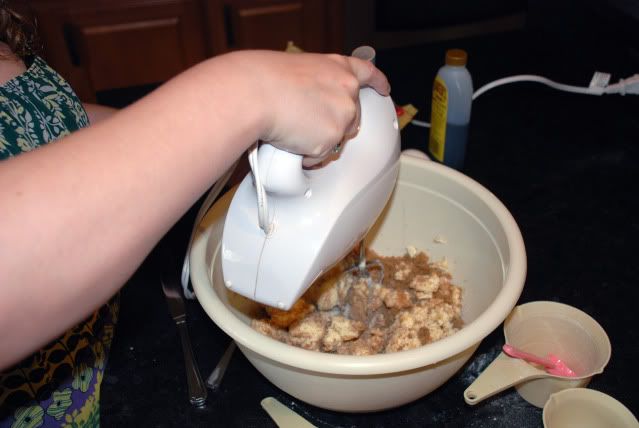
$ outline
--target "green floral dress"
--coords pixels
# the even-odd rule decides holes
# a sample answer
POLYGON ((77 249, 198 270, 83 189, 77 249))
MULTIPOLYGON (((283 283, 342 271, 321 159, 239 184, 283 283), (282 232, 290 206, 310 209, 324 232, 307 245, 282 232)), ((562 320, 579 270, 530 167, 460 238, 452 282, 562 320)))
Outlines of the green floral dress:
MULTIPOLYGON (((88 427, 99 426, 99 399, 101 382, 118 312, 118 295, 83 322, 15 366, 0 373, 0 428, 37 427, 88 427)), ((66 81, 40 58, 35 56, 26 72, 0 86, 0 161, 34 149, 41 145, 49 143, 89 124, 88 117, 80 101, 66 81)))

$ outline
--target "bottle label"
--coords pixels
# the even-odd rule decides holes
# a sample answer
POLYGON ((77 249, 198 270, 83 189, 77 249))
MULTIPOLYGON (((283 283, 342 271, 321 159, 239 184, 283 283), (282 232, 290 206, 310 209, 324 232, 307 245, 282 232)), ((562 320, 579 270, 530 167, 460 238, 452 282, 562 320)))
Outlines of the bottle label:
POLYGON ((431 114, 431 123, 428 148, 433 157, 440 162, 443 162, 444 158, 445 143, 448 100, 448 93, 446 85, 442 78, 438 75, 434 82, 432 95, 431 114))

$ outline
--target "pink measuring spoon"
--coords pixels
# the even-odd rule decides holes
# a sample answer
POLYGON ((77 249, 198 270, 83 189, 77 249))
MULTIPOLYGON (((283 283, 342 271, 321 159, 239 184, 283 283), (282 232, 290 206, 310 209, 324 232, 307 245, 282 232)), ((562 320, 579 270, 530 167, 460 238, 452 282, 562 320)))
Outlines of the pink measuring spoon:
POLYGON ((521 359, 531 363, 537 364, 543 366, 546 371, 547 372, 554 375, 568 377, 577 377, 576 373, 565 364, 561 359, 551 353, 545 358, 526 352, 516 348, 511 345, 505 344, 503 347, 503 351, 508 355, 512 357, 521 359))

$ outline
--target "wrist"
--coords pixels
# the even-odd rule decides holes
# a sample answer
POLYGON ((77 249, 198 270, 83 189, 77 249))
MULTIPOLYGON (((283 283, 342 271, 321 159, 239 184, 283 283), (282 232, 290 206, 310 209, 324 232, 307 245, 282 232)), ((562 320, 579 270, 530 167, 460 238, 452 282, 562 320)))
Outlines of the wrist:
MULTIPOLYGON (((241 134, 242 152, 257 140, 268 139, 272 125, 272 100, 269 101, 263 77, 258 67, 261 62, 257 57, 262 52, 252 51, 242 51, 225 54, 209 60, 205 66, 210 69, 206 71, 208 82, 204 85, 210 85, 210 105, 202 111, 214 112, 219 119, 222 127, 235 129, 241 134)), ((217 129, 213 129, 214 137, 217 129)))

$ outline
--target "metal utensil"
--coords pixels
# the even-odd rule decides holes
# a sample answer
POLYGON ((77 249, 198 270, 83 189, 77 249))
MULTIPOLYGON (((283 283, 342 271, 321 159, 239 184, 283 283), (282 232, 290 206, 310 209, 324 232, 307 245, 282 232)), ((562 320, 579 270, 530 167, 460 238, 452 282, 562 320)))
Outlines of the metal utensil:
POLYGON ((211 390, 216 390, 221 383, 223 377, 228 366, 234 351, 236 348, 236 344, 234 340, 232 340, 228 346, 212 372, 207 379, 206 384, 211 390))
POLYGON ((176 274, 167 267, 161 278, 162 288, 166 298, 170 313, 177 326, 181 341, 184 356, 189 396, 190 403, 197 407, 204 407, 207 396, 207 391, 196 364, 191 345, 186 322, 186 311, 184 301, 181 292, 181 288, 177 280, 176 274))
POLYGON ((384 276, 384 267, 382 263, 379 259, 366 260, 366 251, 365 242, 362 238, 359 245, 359 259, 357 263, 345 270, 345 273, 354 272, 359 277, 369 279, 369 285, 372 278, 371 271, 373 269, 377 270, 379 277, 375 282, 382 283, 384 276))

